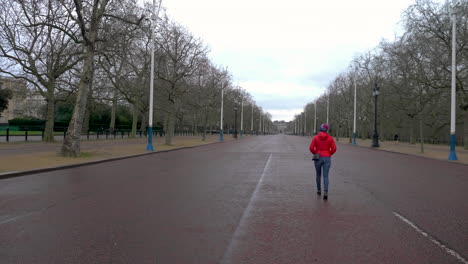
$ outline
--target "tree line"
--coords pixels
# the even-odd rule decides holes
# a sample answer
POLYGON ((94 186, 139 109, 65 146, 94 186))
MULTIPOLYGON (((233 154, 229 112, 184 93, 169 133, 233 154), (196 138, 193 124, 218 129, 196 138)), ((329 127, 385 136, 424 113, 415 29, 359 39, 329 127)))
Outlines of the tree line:
MULTIPOLYGON (((430 0, 418 0, 403 12, 401 21, 404 31, 395 41, 383 40, 377 47, 355 58, 344 71, 338 74, 329 84, 324 94, 304 107, 304 111, 293 119, 299 125, 298 133, 313 133, 315 108, 317 108, 317 122, 324 123, 327 118, 327 100, 329 105, 329 120, 333 135, 352 138, 354 113, 354 89, 357 89, 357 133, 360 138, 371 138, 374 128, 374 102, 373 91, 376 85, 379 87, 378 106, 378 132, 383 140, 393 139, 396 133, 400 139, 413 143, 418 142, 445 143, 449 142, 451 85, 452 22, 448 3, 437 3, 430 0)), ((456 112, 457 142, 468 149, 468 1, 462 1, 456 10, 456 57, 457 61, 456 78, 456 112)), ((289 131, 294 131, 294 122, 289 125, 289 131)))
POLYGON ((240 115, 243 110, 244 132, 274 130, 271 116, 255 103, 251 95, 243 89, 233 84, 232 77, 227 68, 215 64, 209 57, 209 50, 202 40, 193 35, 188 29, 170 18, 160 0, 140 6, 136 0, 5 0, 0 7, 0 73, 24 80, 46 99, 45 141, 53 141, 54 122, 57 118, 57 107, 71 102, 72 110, 69 114, 68 130, 60 153, 65 156, 80 156, 80 136, 83 131, 87 131, 92 113, 98 108, 110 110, 109 130, 115 129, 118 109, 124 105, 132 119, 132 136, 138 129, 144 130, 148 124, 151 60, 151 49, 154 42, 155 65, 154 88, 154 124, 165 126, 165 144, 171 144, 176 127, 189 125, 196 133, 202 127, 201 133, 203 141, 207 131, 219 129, 220 117, 221 92, 224 91, 224 130, 234 127, 235 106, 239 109, 236 128, 240 129, 240 115))

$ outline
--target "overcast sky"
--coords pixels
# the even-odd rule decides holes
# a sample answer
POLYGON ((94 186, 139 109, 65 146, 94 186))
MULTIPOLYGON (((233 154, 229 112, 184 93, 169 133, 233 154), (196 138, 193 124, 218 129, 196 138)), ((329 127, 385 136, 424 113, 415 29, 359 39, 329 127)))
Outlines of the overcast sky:
POLYGON ((194 35, 199 37, 211 48, 210 56, 215 64, 227 66, 233 76, 234 82, 248 91, 257 103, 272 115, 274 120, 291 120, 295 114, 300 113, 306 104, 312 101, 321 94, 336 75, 345 70, 354 57, 372 49, 383 39, 393 40, 400 31, 399 23, 402 12, 416 0, 289 0, 285 1, 271 0, 163 0, 163 4, 167 9, 169 16, 188 28, 194 35))

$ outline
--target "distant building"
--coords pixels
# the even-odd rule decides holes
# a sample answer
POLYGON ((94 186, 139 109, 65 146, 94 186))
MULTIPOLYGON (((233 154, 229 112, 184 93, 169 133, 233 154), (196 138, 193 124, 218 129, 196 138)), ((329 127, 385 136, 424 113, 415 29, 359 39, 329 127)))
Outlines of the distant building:
POLYGON ((274 121, 274 125, 277 127, 278 131, 278 132, 283 133, 284 133, 287 127, 287 121, 286 123, 283 119, 282 121, 274 121))
POLYGON ((33 117, 43 119, 44 117, 41 110, 42 106, 45 104, 45 100, 42 96, 37 93, 35 93, 28 89, 25 80, 17 79, 10 77, 0 76, 0 89, 7 89, 11 90, 13 97, 9 101, 7 109, 1 113, 0 124, 8 123, 8 120, 21 117, 33 117))

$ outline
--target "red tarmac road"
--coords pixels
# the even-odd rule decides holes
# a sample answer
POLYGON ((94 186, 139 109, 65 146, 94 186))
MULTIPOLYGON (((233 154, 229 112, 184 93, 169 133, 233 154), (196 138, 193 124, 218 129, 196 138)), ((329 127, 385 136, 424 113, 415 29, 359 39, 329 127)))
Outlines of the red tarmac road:
POLYGON ((468 166, 458 164, 340 144, 332 162, 329 200, 325 201, 315 194, 314 170, 308 147, 310 139, 283 135, 251 137, 240 140, 64 170, 0 180, 0 263, 45 263, 137 263, 243 263, 267 264, 280 263, 468 263, 468 166))

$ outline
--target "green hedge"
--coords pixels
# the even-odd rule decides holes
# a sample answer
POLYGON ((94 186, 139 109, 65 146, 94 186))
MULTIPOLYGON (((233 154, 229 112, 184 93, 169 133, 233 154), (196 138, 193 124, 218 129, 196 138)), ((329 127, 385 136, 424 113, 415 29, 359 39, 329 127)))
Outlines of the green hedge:
POLYGON ((0 131, 6 131, 7 129, 8 127, 10 131, 18 131, 20 130, 19 127, 15 126, 0 126, 0 131))
POLYGON ((34 118, 16 118, 8 121, 9 126, 19 126, 17 127, 26 126, 32 126, 37 127, 44 126, 45 124, 45 120, 42 120, 34 118))
MULTIPOLYGON (((8 121, 8 126, 10 127, 10 131, 16 130, 17 131, 22 131, 26 129, 39 131, 44 129, 46 121, 34 118, 16 118, 8 121)), ((105 130, 109 128, 109 124, 102 124, 90 123, 89 127, 91 131, 101 130, 105 130)), ((64 122, 54 122, 54 131, 64 131, 68 128, 68 123, 64 122)), ((118 130, 131 130, 132 126, 131 124, 119 124, 114 127, 118 130)), ((158 131, 163 130, 163 126, 158 122, 153 128, 154 131, 158 131)), ((139 122, 137 127, 141 127, 139 122)))

